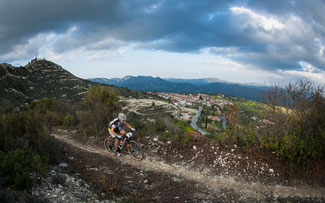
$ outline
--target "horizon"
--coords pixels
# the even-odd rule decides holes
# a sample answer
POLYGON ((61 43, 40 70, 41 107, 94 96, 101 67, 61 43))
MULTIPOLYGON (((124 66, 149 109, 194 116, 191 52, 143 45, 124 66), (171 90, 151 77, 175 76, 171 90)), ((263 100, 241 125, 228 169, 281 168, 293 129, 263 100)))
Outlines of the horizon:
POLYGON ((100 77, 89 78, 85 78, 88 80, 95 79, 121 79, 129 77, 146 77, 159 78, 165 80, 175 79, 178 80, 199 80, 216 79, 221 81, 211 82, 209 83, 227 83, 248 85, 249 84, 254 84, 259 85, 268 86, 268 85, 257 83, 249 83, 251 82, 246 83, 242 83, 234 81, 229 81, 223 80, 219 78, 212 77, 206 78, 165 78, 157 76, 143 75, 127 75, 123 77, 106 78, 100 77))
POLYGON ((207 1, 202 2, 192 1, 181 1, 175 2, 167 0, 149 1, 112 1, 80 2, 76 0, 69 1, 55 2, 48 0, 33 0, 26 2, 14 0, 0 3, 0 44, 0 63, 9 63, 15 66, 23 66, 34 57, 45 58, 58 64, 73 74, 81 78, 120 78, 130 75, 134 76, 145 75, 153 77, 187 79, 216 78, 227 81, 241 84, 254 83, 269 85, 274 81, 282 81, 286 82, 300 78, 307 78, 316 83, 325 84, 325 16, 322 12, 325 8, 325 2, 320 0, 306 1, 299 0, 287 1, 207 1))

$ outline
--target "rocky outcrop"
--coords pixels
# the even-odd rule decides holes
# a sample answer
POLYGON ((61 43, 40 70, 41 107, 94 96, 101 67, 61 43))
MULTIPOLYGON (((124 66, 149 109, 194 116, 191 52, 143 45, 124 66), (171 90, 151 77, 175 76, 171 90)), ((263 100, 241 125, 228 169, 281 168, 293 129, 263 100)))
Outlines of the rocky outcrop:
POLYGON ((73 75, 55 63, 45 60, 33 60, 32 62, 23 67, 15 67, 9 64, 0 64, 0 83, 1 89, 0 93, 1 103, 11 103, 15 105, 19 104, 19 105, 30 102, 30 101, 46 97, 55 97, 68 102, 73 100, 82 98, 82 96, 93 83, 79 78, 73 75))
POLYGON ((112 203, 118 201, 110 199, 110 200, 101 198, 93 191, 92 187, 87 184, 84 180, 78 177, 78 174, 69 175, 65 169, 69 166, 65 163, 62 163, 58 166, 52 166, 45 178, 43 178, 41 182, 31 190, 32 194, 36 199, 50 202, 108 202, 112 203))

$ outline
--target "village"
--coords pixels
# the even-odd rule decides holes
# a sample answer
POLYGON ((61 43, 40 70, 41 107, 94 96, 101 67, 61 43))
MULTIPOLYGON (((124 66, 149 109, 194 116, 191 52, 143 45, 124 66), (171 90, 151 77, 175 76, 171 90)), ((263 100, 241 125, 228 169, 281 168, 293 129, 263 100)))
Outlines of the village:
POLYGON ((150 93, 171 101, 174 105, 178 106, 181 110, 180 115, 177 116, 178 119, 185 121, 190 121, 195 113, 196 113, 196 111, 192 111, 189 109, 198 109, 199 106, 208 107, 208 108, 213 107, 215 108, 215 115, 209 115, 208 118, 214 121, 220 121, 224 115, 224 110, 225 106, 229 105, 233 105, 234 104, 230 101, 223 100, 224 96, 225 95, 217 95, 219 96, 204 94, 200 94, 200 93, 196 95, 192 94, 165 93, 158 92, 152 93, 150 91, 150 93))
MULTIPOLYGON (((215 122, 221 122, 219 123, 225 122, 224 119, 227 109, 225 108, 229 105, 235 105, 232 101, 226 98, 224 94, 215 95, 201 94, 203 93, 195 94, 181 94, 177 93, 147 92, 150 94, 156 95, 160 97, 170 101, 180 109, 180 113, 175 118, 185 121, 191 121, 196 113, 200 105, 205 109, 213 109, 213 111, 209 111, 209 115, 206 116, 210 121, 215 122)), ((259 118, 255 115, 248 118, 257 125, 254 126, 257 128, 264 128, 270 125, 274 125, 274 123, 266 119, 259 118)))

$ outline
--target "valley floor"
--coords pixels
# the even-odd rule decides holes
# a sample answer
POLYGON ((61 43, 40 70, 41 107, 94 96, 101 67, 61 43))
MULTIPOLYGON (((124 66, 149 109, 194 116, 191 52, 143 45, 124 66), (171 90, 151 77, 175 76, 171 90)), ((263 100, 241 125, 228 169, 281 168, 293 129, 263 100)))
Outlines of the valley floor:
POLYGON ((64 161, 68 163, 72 170, 80 175, 88 184, 93 186, 104 199, 120 199, 124 201, 128 199, 137 202, 251 202, 325 202, 325 189, 321 182, 313 184, 302 181, 288 181, 283 178, 281 173, 261 160, 251 160, 237 152, 236 146, 226 150, 213 145, 205 144, 204 146, 188 145, 178 149, 172 142, 163 142, 155 138, 149 137, 137 138, 144 145, 146 156, 144 160, 140 161, 132 159, 125 150, 122 157, 111 157, 103 146, 103 138, 85 137, 63 130, 58 130, 50 134, 58 140, 63 154, 64 161))

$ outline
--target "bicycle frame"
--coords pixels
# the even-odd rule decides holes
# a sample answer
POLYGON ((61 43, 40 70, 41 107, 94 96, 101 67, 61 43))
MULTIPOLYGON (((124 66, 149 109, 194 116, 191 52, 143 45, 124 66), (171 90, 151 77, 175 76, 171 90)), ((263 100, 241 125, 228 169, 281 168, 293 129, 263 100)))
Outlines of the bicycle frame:
POLYGON ((123 137, 125 138, 119 139, 119 142, 118 147, 121 151, 123 147, 126 141, 127 142, 129 143, 129 139, 127 137, 123 137))
POLYGON ((120 139, 121 138, 117 138, 119 139, 118 149, 122 150, 123 147, 126 142, 129 144, 130 142, 129 141, 133 134, 130 132, 128 132, 124 137, 120 139))

